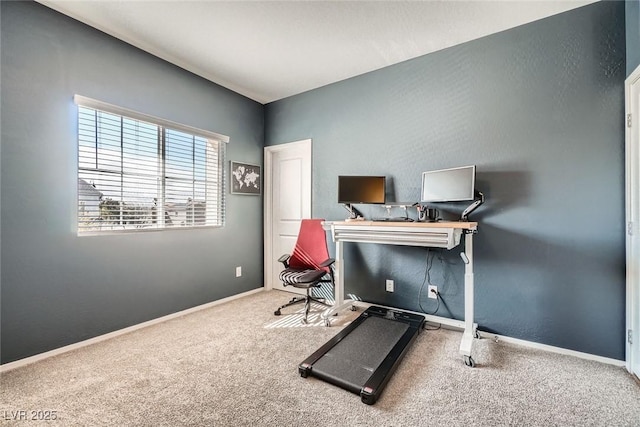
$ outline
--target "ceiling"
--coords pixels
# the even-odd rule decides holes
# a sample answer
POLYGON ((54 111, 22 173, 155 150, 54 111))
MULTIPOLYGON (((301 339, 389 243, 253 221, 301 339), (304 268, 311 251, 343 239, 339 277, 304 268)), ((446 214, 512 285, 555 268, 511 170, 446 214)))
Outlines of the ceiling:
POLYGON ((401 1, 155 1, 116 0, 98 1, 38 0, 43 4, 70 16, 176 65, 261 103, 267 103, 384 67, 594 2, 578 0, 492 1, 479 0, 401 1))

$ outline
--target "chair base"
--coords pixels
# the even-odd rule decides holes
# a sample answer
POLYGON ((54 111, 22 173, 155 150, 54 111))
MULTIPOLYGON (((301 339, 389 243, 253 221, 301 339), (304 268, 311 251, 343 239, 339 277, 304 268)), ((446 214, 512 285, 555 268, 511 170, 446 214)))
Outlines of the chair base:
POLYGON ((325 302, 324 298, 320 299, 312 297, 310 294, 310 289, 307 289, 307 293, 305 297, 296 297, 292 298, 289 302, 279 307, 273 314, 277 316, 281 315, 281 309, 297 304, 301 303, 305 303, 305 312, 303 320, 302 318, 302 323, 308 324, 308 314, 310 310, 310 305, 312 301, 327 307, 331 307, 331 305, 325 302))
POLYGON ((307 299, 304 297, 294 297, 287 303, 279 307, 274 313, 274 315, 279 316, 281 315, 281 309, 300 303, 304 303, 307 299))

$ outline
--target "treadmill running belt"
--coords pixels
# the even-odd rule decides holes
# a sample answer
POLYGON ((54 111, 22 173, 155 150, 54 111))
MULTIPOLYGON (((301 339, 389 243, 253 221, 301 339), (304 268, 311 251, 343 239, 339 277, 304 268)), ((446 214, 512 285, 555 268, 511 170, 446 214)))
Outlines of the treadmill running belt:
POLYGON ((425 321, 424 316, 375 306, 371 306, 350 324, 301 363, 298 368, 302 378, 311 375, 360 395, 363 403, 374 404, 391 376, 420 331, 425 321))
POLYGON ((407 324, 379 317, 368 317, 355 329, 314 364, 314 374, 321 375, 343 382, 353 388, 355 392, 359 393, 376 368, 380 365, 391 350, 409 327, 407 324), (375 344, 373 349, 371 343, 375 344))

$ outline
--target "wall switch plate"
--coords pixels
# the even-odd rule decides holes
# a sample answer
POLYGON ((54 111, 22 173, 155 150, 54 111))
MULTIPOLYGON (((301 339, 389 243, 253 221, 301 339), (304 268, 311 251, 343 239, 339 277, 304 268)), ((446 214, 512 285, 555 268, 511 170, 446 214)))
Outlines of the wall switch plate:
POLYGON ((435 299, 439 298, 437 297, 438 293, 437 286, 433 285, 429 285, 428 290, 428 298, 435 299))
POLYGON ((390 279, 387 279, 386 282, 386 291, 389 292, 394 292, 394 281, 390 279))
POLYGON ((237 266, 235 270, 235 276, 237 277, 241 277, 242 275, 242 268, 241 266, 237 266))

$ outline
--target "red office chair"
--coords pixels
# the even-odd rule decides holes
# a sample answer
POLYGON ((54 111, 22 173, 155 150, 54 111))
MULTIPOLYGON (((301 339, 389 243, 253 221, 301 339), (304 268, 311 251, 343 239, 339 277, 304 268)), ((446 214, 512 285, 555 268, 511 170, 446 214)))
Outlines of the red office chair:
POLYGON ((299 303, 305 303, 305 311, 303 322, 307 324, 311 301, 330 307, 323 299, 313 298, 310 292, 313 288, 318 288, 324 283, 331 283, 335 290, 334 275, 332 266, 335 260, 329 257, 325 232, 322 226, 323 219, 302 219, 295 247, 291 255, 285 254, 278 259, 285 267, 279 276, 284 286, 306 289, 306 297, 295 297, 290 301, 277 309, 273 314, 281 316, 281 309, 299 303))

